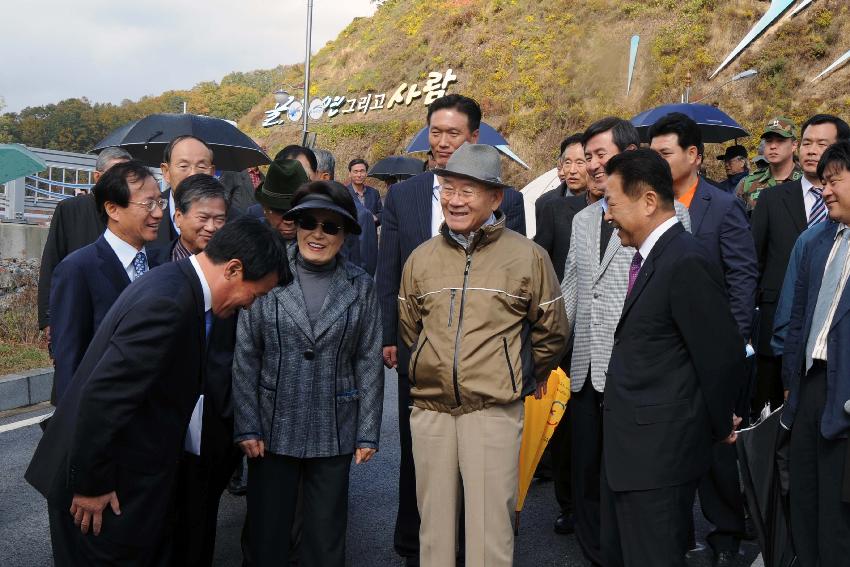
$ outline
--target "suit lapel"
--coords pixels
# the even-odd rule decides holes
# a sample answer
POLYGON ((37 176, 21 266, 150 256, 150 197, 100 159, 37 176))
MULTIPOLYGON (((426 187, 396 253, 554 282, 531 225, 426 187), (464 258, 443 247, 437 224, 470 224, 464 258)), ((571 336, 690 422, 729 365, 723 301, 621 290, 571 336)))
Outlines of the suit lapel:
POLYGON ((688 211, 690 216, 691 228, 691 233, 695 235, 699 234, 701 224, 711 204, 711 195, 704 182, 701 178, 698 183, 697 188, 688 211))
POLYGON ((676 236, 685 230, 681 224, 676 224, 666 231, 656 243, 650 252, 649 256, 644 262, 632 289, 630 294, 627 296, 620 319, 620 323, 625 319, 629 311, 643 291, 644 291, 654 272, 654 266, 656 258, 662 253, 667 244, 676 236))
POLYGON ((99 260, 101 273, 105 275, 107 279, 119 293, 130 284, 130 279, 124 267, 121 263, 114 251, 102 235, 96 242, 96 247, 99 260))
POLYGON ((803 328, 805 332, 804 337, 807 337, 810 332, 815 308, 819 294, 822 281, 825 273, 826 265, 834 240, 838 227, 836 223, 828 221, 825 223, 821 223, 827 225, 812 245, 812 254, 809 272, 809 283, 808 298, 806 310, 806 320, 803 328))
POLYGON ((349 306, 357 299, 357 294, 349 279, 348 273, 344 265, 338 265, 331 280, 328 291, 313 332, 317 341, 347 310, 349 306))
POLYGON ((206 370, 206 357, 207 345, 206 334, 205 311, 203 292, 200 280, 192 264, 188 259, 175 263, 190 282, 194 303, 198 332, 197 337, 200 344, 200 356, 199 365, 200 373, 199 377, 201 385, 205 382, 206 370))
POLYGON ((425 242, 431 238, 432 214, 433 188, 435 177, 434 173, 428 172, 422 176, 422 187, 414 193, 416 202, 413 204, 417 212, 419 218, 420 238, 420 242, 425 242))
MULTIPOLYGON (((608 242, 604 257, 600 263, 595 276, 595 281, 602 277, 603 274, 612 260, 622 247, 622 244, 618 234, 618 230, 615 229, 612 234, 608 242)), ((597 236, 596 255, 594 259, 598 258, 600 242, 597 236)), ((596 224, 598 228, 597 233, 601 235, 601 222, 596 224)))
POLYGON ((802 192, 802 183, 798 180, 783 188, 784 192, 782 200, 791 218, 794 225, 799 233, 805 230, 807 225, 807 220, 805 212, 805 204, 802 192))

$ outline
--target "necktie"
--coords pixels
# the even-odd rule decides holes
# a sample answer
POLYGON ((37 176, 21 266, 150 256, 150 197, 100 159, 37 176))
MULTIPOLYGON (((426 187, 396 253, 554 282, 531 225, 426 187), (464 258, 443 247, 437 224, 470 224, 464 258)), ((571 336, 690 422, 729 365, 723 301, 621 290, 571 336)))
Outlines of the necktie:
POLYGON ((629 280, 628 284, 627 297, 631 292, 638 275, 640 271, 643 259, 641 255, 638 250, 633 257, 629 270, 629 280))
POLYGON ((822 188, 813 186, 809 190, 816 198, 815 202, 811 210, 808 221, 808 227, 810 227, 825 220, 827 216, 827 209, 826 209, 822 194, 822 188))
POLYGON ((145 273, 148 269, 147 260, 146 256, 144 252, 138 252, 133 260, 133 264, 135 275, 134 280, 138 278, 145 273))
POLYGON ((830 263, 826 268, 821 283, 809 333, 806 349, 806 369, 807 371, 813 366, 813 352, 818 336, 824 325, 839 285, 844 266, 848 245, 848 237, 850 237, 850 230, 844 229, 839 236, 840 242, 837 250, 830 263))
POLYGON ((209 344, 210 338, 213 321, 213 314, 211 310, 205 312, 205 336, 207 347, 209 344))

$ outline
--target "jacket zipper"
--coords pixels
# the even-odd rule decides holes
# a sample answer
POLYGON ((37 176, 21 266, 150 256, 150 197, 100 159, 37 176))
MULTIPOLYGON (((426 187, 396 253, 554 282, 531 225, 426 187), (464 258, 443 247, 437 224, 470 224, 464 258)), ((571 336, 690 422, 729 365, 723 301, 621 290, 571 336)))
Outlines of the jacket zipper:
POLYGON ((516 380, 513 368, 510 359, 507 341, 506 337, 502 337, 503 344, 505 356, 508 365, 511 381, 513 392, 516 393, 517 391, 517 387, 516 380))
POLYGON ((455 344, 453 366, 453 384, 457 407, 461 407, 461 398, 459 388, 458 375, 459 353, 460 344, 463 322, 463 316, 471 262, 471 250, 467 254, 461 298, 455 344))
POLYGON ((452 289, 450 295, 450 304, 448 320, 448 327, 450 328, 452 324, 454 307, 456 294, 456 289, 452 289))

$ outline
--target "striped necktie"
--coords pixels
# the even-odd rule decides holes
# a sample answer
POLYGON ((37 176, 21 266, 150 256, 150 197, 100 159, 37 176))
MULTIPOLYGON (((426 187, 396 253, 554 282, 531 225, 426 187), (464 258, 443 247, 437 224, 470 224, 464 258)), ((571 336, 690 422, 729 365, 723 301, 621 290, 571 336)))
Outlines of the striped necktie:
POLYGON ((827 211, 822 194, 822 188, 813 186, 809 190, 816 198, 815 202, 812 207, 807 226, 811 227, 825 220, 827 216, 827 211))

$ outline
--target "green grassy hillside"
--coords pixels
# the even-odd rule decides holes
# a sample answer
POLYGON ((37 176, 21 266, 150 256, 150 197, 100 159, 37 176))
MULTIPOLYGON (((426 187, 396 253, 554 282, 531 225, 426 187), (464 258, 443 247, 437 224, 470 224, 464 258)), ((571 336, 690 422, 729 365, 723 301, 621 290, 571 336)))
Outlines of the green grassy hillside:
MULTIPOLYGON (((693 79, 692 100, 697 99, 741 71, 755 66, 760 72, 756 78, 727 85, 704 102, 716 103, 756 135, 768 118, 781 112, 799 121, 817 111, 829 111, 848 117, 850 65, 813 85, 808 81, 850 48, 850 18, 845 0, 819 0, 793 19, 787 15, 711 82, 707 77, 770 6, 764 0, 386 0, 371 18, 359 18, 313 56, 311 96, 391 94, 402 82, 424 84, 428 72, 453 69, 459 80, 448 89, 474 97, 482 104, 486 121, 503 132, 516 152, 532 166, 530 172, 509 164, 506 177, 519 186, 553 165, 560 139, 608 113, 628 117, 657 104, 679 101, 689 73, 693 79), (629 40, 634 33, 642 36, 631 94, 626 95, 629 40)), ((41 107, 0 118, 0 137, 55 145, 58 140, 81 147, 123 121, 154 111, 179 111, 179 101, 189 99, 191 111, 238 119, 241 128, 267 143, 270 152, 300 140, 300 125, 290 122, 270 128, 261 127, 265 111, 275 106, 271 92, 283 85, 299 85, 303 80, 302 64, 228 75, 219 83, 203 83, 188 91, 174 91, 117 106, 64 101, 51 110, 65 109, 62 128, 46 129, 43 121, 52 114, 41 107)), ((406 108, 324 117, 310 126, 318 134, 317 145, 333 151, 341 164, 359 156, 372 160, 401 151, 412 135, 424 125, 425 109, 421 97, 406 108)), ((753 149, 759 140, 751 138, 744 142, 753 149)), ((708 147, 709 157, 722 148, 708 147)))

